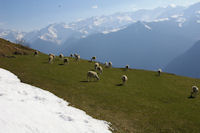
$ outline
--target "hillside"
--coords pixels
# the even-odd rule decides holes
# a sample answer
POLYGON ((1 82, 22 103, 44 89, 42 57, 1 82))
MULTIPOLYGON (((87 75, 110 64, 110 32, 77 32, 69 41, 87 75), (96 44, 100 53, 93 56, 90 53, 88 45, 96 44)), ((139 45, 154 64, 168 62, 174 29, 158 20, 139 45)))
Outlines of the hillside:
POLYGON ((200 78, 200 68, 199 70, 200 66, 199 59, 200 55, 199 50, 200 52, 200 41, 197 42, 188 50, 184 53, 179 56, 170 62, 165 69, 165 71, 171 72, 179 75, 187 76, 191 77, 200 78))
POLYGON ((66 65, 62 65, 62 60, 57 59, 53 64, 48 64, 48 56, 40 53, 38 56, 28 55, 20 56, 16 56, 17 58, 10 59, 10 58, 0 58, 0 67, 10 71, 17 75, 21 81, 47 90, 68 101, 74 106, 85 111, 90 115, 96 118, 105 120, 111 122, 115 133, 127 133, 138 132, 143 133, 150 132, 154 133, 159 132, 168 132, 195 133, 200 131, 200 106, 198 106, 200 102, 199 96, 193 99, 189 99, 191 88, 192 85, 200 86, 200 80, 164 73, 159 77, 156 72, 132 69, 126 70, 119 68, 112 68, 108 69, 104 68, 104 71, 98 82, 86 82, 86 75, 87 71, 93 69, 94 63, 89 62, 86 60, 81 60, 77 63, 73 58, 69 58, 70 62, 66 65), (118 86, 121 82, 120 78, 125 73, 129 78, 126 86, 118 86))
POLYGON ((6 57, 6 56, 8 57, 14 55, 22 55, 33 54, 33 52, 34 50, 24 46, 17 44, 12 43, 6 40, 0 38, 0 56, 6 57))

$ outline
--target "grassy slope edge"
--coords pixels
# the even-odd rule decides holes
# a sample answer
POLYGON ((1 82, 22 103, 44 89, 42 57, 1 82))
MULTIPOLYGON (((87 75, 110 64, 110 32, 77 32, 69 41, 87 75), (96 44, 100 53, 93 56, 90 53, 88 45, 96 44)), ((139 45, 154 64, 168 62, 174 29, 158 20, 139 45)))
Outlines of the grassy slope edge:
POLYGON ((16 54, 16 58, 6 58, 0 57, 0 67, 8 70, 16 74, 23 82, 45 89, 70 102, 72 105, 85 111, 90 115, 96 118, 105 120, 111 122, 114 133, 153 132, 168 132, 193 133, 200 132, 200 105, 200 98, 198 97, 194 99, 188 99, 191 90, 190 89, 192 85, 200 86, 200 80, 164 73, 159 77, 156 72, 131 69, 127 71, 123 71, 123 69, 118 68, 104 69, 103 75, 100 75, 101 80, 97 82, 86 82, 86 75, 87 71, 93 69, 94 64, 85 60, 81 60, 77 62, 70 58, 70 63, 67 65, 62 65, 62 60, 56 59, 56 62, 52 64, 47 63, 48 56, 43 54, 38 55, 40 56, 26 55, 21 56, 16 54), (116 86, 121 82, 120 78, 125 73, 129 79, 125 86, 116 86))

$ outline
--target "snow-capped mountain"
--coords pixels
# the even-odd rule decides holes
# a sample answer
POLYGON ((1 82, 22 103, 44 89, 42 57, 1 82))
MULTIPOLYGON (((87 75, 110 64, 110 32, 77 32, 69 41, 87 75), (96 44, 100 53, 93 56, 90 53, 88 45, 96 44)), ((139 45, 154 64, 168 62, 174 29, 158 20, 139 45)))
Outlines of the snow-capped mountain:
POLYGON ((198 24, 200 4, 195 4, 179 13, 175 13, 174 15, 170 14, 171 16, 163 18, 158 18, 151 21, 140 21, 133 23, 127 27, 121 30, 107 34, 95 34, 79 40, 70 46, 66 48, 63 52, 67 51, 72 53, 76 52, 81 54, 83 58, 89 58, 92 56, 97 56, 99 61, 103 62, 111 60, 116 67, 122 67, 127 64, 131 65, 135 68, 144 69, 154 70, 158 68, 163 68, 172 60, 176 57, 181 54, 189 48, 190 48, 193 43, 200 39, 200 22, 198 24))
MULTIPOLYGON (((138 22, 136 21, 151 22, 156 22, 173 20, 177 22, 177 26, 181 28, 183 26, 192 20, 198 25, 200 22, 200 2, 187 8, 179 6, 171 5, 167 7, 161 7, 153 9, 142 9, 137 11, 131 12, 120 13, 116 13, 112 15, 104 16, 98 16, 85 19, 80 19, 74 22, 68 23, 59 23, 51 24, 48 26, 37 31, 27 32, 29 33, 21 32, 16 32, 0 30, 0 37, 8 40, 13 41, 23 39, 28 43, 30 47, 34 48, 46 53, 52 52, 59 53, 59 50, 67 47, 72 44, 72 42, 76 41, 82 38, 85 38, 91 35, 99 33, 107 34, 109 33, 116 32, 125 28, 129 25, 138 22)), ((146 28, 151 29, 147 23, 146 28)), ((192 31, 193 28, 191 28, 191 33, 192 31)), ((195 25, 193 27, 196 28, 195 25)))
POLYGON ((26 32, 21 32, 14 30, 4 29, 0 29, 0 38, 3 38, 10 41, 15 42, 17 41, 15 40, 20 40, 24 37, 25 33, 26 32))
POLYGON ((117 31, 124 28, 128 25, 137 21, 151 21, 165 17, 168 17, 175 14, 181 14, 184 8, 185 7, 173 6, 167 6, 169 7, 162 8, 158 8, 151 10, 139 10, 134 12, 116 13, 112 15, 106 16, 100 16, 77 20, 77 21, 66 24, 64 23, 60 23, 52 24, 46 27, 41 29, 41 30, 25 33, 8 30, 0 30, 0 37, 7 39, 11 41, 14 41, 22 38, 31 44, 33 42, 38 39, 39 39, 53 43, 57 45, 61 44, 71 38, 75 38, 77 39, 86 37, 89 35, 97 33, 108 33, 117 31))

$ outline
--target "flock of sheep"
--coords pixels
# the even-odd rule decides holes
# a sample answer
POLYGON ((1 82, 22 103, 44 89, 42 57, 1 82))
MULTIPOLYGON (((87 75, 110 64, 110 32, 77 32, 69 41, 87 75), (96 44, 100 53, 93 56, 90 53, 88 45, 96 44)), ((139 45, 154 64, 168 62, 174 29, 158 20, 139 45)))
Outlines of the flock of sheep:
MULTIPOLYGON (((103 73, 103 69, 100 65, 99 63, 95 63, 94 66, 95 71, 88 71, 87 74, 87 80, 88 82, 92 80, 92 79, 96 80, 100 80, 99 75, 98 77, 98 73, 101 74, 103 73)), ((189 97, 193 98, 196 97, 197 93, 198 95, 199 90, 197 86, 192 86, 191 96, 189 97)), ((69 63, 69 59, 68 58, 64 58, 64 56, 65 55, 61 54, 60 53, 59 58, 63 59, 64 63, 64 64, 69 63)), ((128 78, 126 75, 122 75, 121 78, 122 82, 122 86, 123 85, 127 82, 128 78)), ((55 58, 55 55, 53 54, 49 54, 48 62, 51 63, 52 63, 55 58)), ((75 53, 76 54, 71 54, 70 57, 74 57, 77 62, 80 58, 80 55, 79 55, 75 53)), ((105 68, 111 68, 112 66, 112 62, 105 62, 105 68)), ((159 76, 161 75, 162 71, 162 69, 158 69, 158 71, 157 71, 159 76)), ((96 60, 96 56, 94 56, 91 58, 91 62, 95 61, 96 60)), ((130 67, 131 66, 127 65, 125 66, 125 70, 129 69, 130 67)), ((34 53, 35 56, 39 54, 38 50, 37 52, 36 50, 34 53)))

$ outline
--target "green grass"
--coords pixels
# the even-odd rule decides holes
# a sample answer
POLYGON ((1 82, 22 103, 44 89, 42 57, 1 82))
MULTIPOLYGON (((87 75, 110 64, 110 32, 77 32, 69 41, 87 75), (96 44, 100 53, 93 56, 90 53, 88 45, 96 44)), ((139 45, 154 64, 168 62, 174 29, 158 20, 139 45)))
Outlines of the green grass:
POLYGON ((47 55, 39 54, 41 55, 34 57, 33 55, 15 56, 18 58, 0 58, 0 67, 8 70, 14 73, 24 82, 47 90, 68 101, 72 105, 85 111, 90 115, 96 118, 105 120, 111 122, 115 133, 151 133, 196 133, 200 133, 200 97, 189 99, 191 88, 192 85, 200 86, 200 80, 164 73, 159 77, 156 72, 132 69, 127 71, 119 68, 104 68, 104 72, 100 77, 100 81, 96 82, 84 82, 87 80, 86 75, 88 71, 94 69, 94 64, 85 60, 81 60, 77 62, 70 58, 70 63, 66 65, 58 65, 63 63, 57 58, 53 64, 49 64, 47 55), (118 86, 121 82, 121 76, 125 74, 128 76, 128 81, 126 85, 122 86, 118 86))

